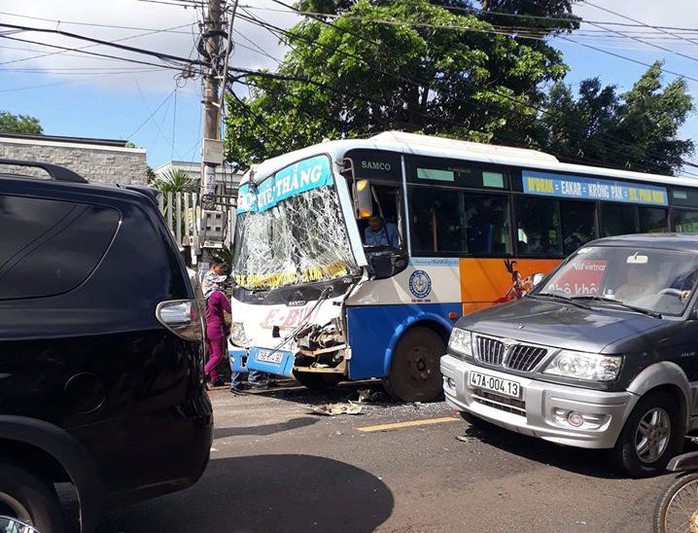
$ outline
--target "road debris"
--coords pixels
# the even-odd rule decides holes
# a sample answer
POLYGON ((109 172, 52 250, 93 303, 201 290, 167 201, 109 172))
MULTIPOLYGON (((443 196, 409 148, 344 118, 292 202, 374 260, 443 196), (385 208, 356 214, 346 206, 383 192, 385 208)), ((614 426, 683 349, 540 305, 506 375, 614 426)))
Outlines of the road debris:
POLYGON ((341 403, 325 404, 312 408, 312 412, 318 414, 328 416, 333 416, 345 414, 354 415, 361 414, 362 407, 351 402, 346 403, 341 403))

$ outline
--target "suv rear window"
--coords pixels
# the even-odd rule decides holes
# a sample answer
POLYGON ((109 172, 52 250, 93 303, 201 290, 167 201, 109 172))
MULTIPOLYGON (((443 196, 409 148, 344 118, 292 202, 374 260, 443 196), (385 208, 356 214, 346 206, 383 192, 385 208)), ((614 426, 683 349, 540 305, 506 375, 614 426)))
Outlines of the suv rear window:
POLYGON ((94 270, 106 251, 116 232, 120 219, 120 212, 112 208, 50 199, 0 195, 0 300, 53 296, 70 291, 86 280, 94 270))

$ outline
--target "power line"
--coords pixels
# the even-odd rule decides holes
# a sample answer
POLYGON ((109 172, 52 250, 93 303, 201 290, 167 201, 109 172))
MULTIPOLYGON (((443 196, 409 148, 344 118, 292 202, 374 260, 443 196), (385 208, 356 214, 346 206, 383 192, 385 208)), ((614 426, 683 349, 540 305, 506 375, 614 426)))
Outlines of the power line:
MULTIPOLYGON (((483 91, 491 93, 510 100, 518 104, 546 115, 550 112, 535 106, 527 102, 523 102, 517 98, 507 94, 502 93, 496 90, 492 90, 483 89, 483 91)), ((623 145, 631 147, 632 143, 620 138, 606 134, 602 134, 602 138, 611 139, 615 141, 614 144, 618 146, 623 145)), ((314 84, 321 87, 321 86, 325 85, 323 88, 337 92, 338 90, 325 84, 320 84, 309 79, 297 78, 292 81, 299 81, 314 84)), ((287 80, 291 77, 275 75, 268 73, 255 73, 264 76, 273 77, 276 79, 287 80)), ((269 26, 274 27, 251 16, 252 22, 264 26, 269 32, 269 26)), ((366 98, 358 95, 353 95, 350 93, 345 93, 350 96, 361 99, 363 102, 368 100, 366 98)), ((347 33, 344 29, 338 28, 334 25, 330 24, 334 29, 342 32, 347 33)), ((438 117, 423 115, 433 120, 443 120, 438 117)), ((343 55, 354 56, 351 54, 347 54, 338 50, 332 50, 343 55)), ((406 81, 417 84, 418 82, 402 77, 406 81)), ((382 71, 389 75, 400 78, 401 76, 382 71)), ((286 34, 298 38, 299 35, 291 34, 282 30, 286 34)), ((371 66, 371 64, 363 58, 358 57, 368 65, 371 66)), ((607 166, 608 166, 608 162, 597 162, 607 166)), ((277 0, 273 0, 277 3, 284 5, 286 5, 277 0)), ((661 154, 655 153, 653 154, 657 156, 661 156, 661 154)), ((317 42, 314 42, 315 46, 319 46, 317 42)), ((288 45, 292 47, 290 43, 286 41, 288 45)), ((592 160, 588 159, 584 160, 588 162, 592 160)), ((342 90, 338 92, 345 94, 342 90)), ((365 39, 364 40, 370 41, 371 40, 365 39)), ((239 68, 238 71, 242 72, 239 68)))
MULTIPOLYGON (((130 135, 126 136, 127 140, 128 139, 132 138, 151 119, 172 97, 175 93, 177 89, 173 89, 163 101, 150 114, 130 135)), ((145 101, 139 85, 136 79, 136 84, 140 95, 146 105, 146 109, 149 107, 145 101)), ((163 133, 160 131, 161 135, 163 133)), ((157 128, 157 122, 156 125, 157 128)))
MULTIPOLYGON (((123 61, 131 63, 151 66, 168 69, 173 69, 180 70, 180 67, 164 64, 160 64, 117 56, 84 50, 79 48, 73 48, 23 39, 0 34, 0 38, 42 46, 68 51, 91 56, 115 60, 123 61)), ((19 62, 21 60, 13 60, 0 63, 0 66, 19 62)))
POLYGON ((189 0, 179 0, 181 1, 174 0, 170 1, 162 0, 134 0, 141 2, 166 5, 186 8, 189 7, 202 7, 205 5, 203 1, 189 0))
POLYGON ((182 62, 188 64, 207 65, 206 62, 184 58, 161 52, 157 52, 140 48, 94 38, 65 31, 58 29, 50 29, 30 27, 5 23, 0 23, 0 27, 4 27, 19 30, 33 32, 54 34, 94 43, 115 48, 126 51, 155 57, 163 61, 167 61, 182 62))
POLYGON ((658 26, 650 25, 628 16, 622 14, 597 5, 587 0, 581 0, 585 3, 595 8, 609 13, 627 20, 629 20, 643 27, 650 28, 658 30, 663 33, 677 37, 680 39, 685 40, 693 44, 698 44, 698 41, 683 38, 668 30, 672 30, 675 28, 670 28, 658 26))
POLYGON ((185 24, 168 29, 160 30, 153 28, 146 28, 142 27, 104 24, 61 20, 12 13, 6 12, 0 12, 0 15, 52 23, 63 25, 70 25, 102 28, 115 29, 120 29, 144 31, 155 33, 160 32, 179 34, 188 34, 191 32, 177 31, 181 28, 192 26, 195 23, 185 24))

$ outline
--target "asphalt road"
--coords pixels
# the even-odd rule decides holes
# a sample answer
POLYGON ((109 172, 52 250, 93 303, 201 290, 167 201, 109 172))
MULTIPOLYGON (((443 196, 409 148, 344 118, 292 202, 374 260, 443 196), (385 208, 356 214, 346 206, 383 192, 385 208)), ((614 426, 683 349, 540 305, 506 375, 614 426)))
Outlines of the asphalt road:
POLYGON ((210 391, 215 411, 215 436, 209 465, 201 480, 193 488, 117 511, 108 516, 99 533, 182 532, 456 532, 649 532, 654 501, 670 476, 639 480, 620 478, 612 470, 603 453, 558 446, 482 424, 471 426, 442 404, 394 404, 384 396, 378 384, 342 385, 325 393, 296 387, 236 396, 223 389, 210 391), (375 392, 373 401, 362 404, 361 414, 329 417, 312 412, 321 405, 358 399, 358 391, 368 388, 375 392))

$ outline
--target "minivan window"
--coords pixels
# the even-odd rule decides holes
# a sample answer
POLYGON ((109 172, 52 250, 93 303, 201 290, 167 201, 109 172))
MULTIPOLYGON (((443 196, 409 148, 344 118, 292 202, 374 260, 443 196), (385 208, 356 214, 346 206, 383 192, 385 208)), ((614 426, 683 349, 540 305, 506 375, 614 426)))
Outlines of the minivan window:
POLYGON ((0 300, 53 296, 70 291, 85 281, 94 270, 106 251, 118 228, 120 212, 112 208, 50 199, 0 195, 0 227, 2 231, 0 251, 0 300))

